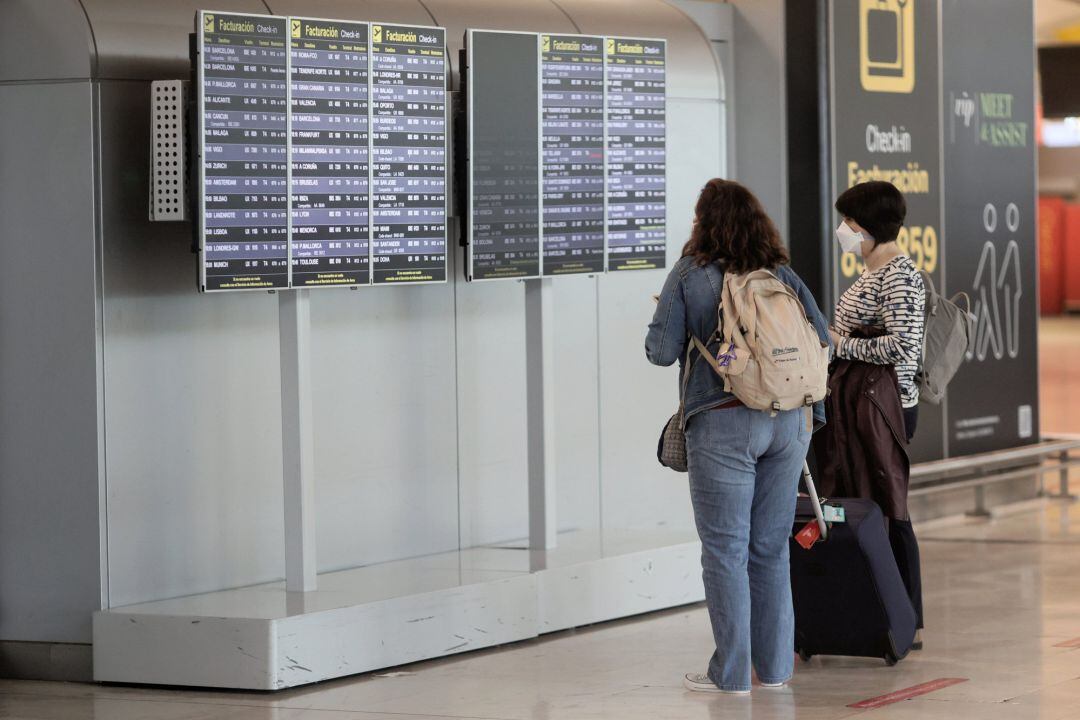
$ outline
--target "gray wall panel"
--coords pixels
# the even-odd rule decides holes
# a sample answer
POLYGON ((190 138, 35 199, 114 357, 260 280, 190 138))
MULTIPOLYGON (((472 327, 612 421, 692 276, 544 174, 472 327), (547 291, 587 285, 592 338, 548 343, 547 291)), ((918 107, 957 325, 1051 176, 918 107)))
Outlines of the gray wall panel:
POLYGON ((596 310, 599 284, 605 280, 601 277, 564 277, 553 279, 554 295, 554 368, 555 386, 554 407, 556 427, 555 443, 556 481, 556 516, 559 530, 597 529, 600 521, 599 455, 598 334, 596 310))
POLYGON ((90 612, 102 606, 102 571, 99 541, 100 455, 98 388, 99 381, 92 124, 93 101, 90 83, 0 86, 0 136, 4 143, 0 158, 0 238, 4 251, 4 278, 0 289, 0 640, 25 640, 78 643, 90 641, 90 612))
POLYGON ((730 42, 733 36, 733 27, 734 19, 733 6, 727 3, 716 0, 665 0, 670 4, 680 9, 698 25, 710 41, 730 42))
POLYGON ((674 370, 652 367, 644 357, 644 335, 655 305, 649 295, 659 292, 665 277, 662 272, 644 272, 606 277, 600 289, 599 325, 600 333, 600 401, 602 525, 605 530, 686 527, 691 517, 686 477, 661 467, 656 460, 657 438, 660 428, 677 406, 677 381, 674 370))
POLYGON ((525 398, 526 386, 525 365, 524 284, 516 281, 489 282, 468 284, 459 279, 457 287, 459 441, 460 463, 461 540, 463 546, 482 545, 525 537, 528 533, 526 430, 525 398))
POLYGON ((281 446, 276 297, 263 293, 197 294, 189 224, 150 223, 147 219, 149 84, 144 82, 101 83, 102 233, 104 264, 105 378, 110 578, 113 606, 271 580, 283 573, 281 446))
POLYGON ((456 549, 458 545, 458 499, 453 294, 453 286, 434 285, 419 287, 363 288, 357 291, 330 289, 312 291, 312 358, 318 558, 320 570, 331 570, 456 549))
MULTIPOLYGON (((462 546, 479 545, 519 539, 528 535, 525 381, 524 285, 517 281, 458 284, 459 372, 462 546)), ((557 519, 560 530, 595 528, 599 525, 599 446, 597 372, 597 282, 596 278, 564 277, 551 279, 555 352, 555 398, 557 519)))
POLYGON ((734 33, 735 69, 734 96, 736 160, 733 177, 749 187, 760 199, 785 239, 788 235, 787 198, 787 152, 785 92, 784 19, 783 0, 733 0, 735 11, 734 33))
POLYGON ((7 81, 70 79, 89 79, 94 70, 95 52, 92 34, 84 12, 76 0, 5 0, 2 6, 3 21, 0 25, 0 82, 7 81))
POLYGON ((719 66, 718 80, 720 89, 720 100, 725 103, 720 123, 717 130, 725 140, 724 156, 720 174, 729 178, 736 162, 735 103, 731 102, 734 95, 735 74, 734 27, 734 7, 730 4, 713 0, 666 0, 683 11, 697 24, 708 39, 719 66))

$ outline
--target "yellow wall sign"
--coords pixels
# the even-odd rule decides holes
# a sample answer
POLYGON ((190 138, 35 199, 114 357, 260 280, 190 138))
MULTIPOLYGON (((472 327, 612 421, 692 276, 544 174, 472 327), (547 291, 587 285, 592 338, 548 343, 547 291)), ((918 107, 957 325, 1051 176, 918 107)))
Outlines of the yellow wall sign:
POLYGON ((291 19, 291 36, 294 38, 301 38, 301 21, 298 19, 291 19))
POLYGON ((915 84, 915 0, 859 0, 860 79, 863 89, 870 92, 909 93, 913 91, 915 84))
POLYGON ((1080 43, 1080 23, 1064 26, 1055 31, 1055 38, 1062 43, 1080 43))
POLYGON ((377 43, 381 43, 383 36, 383 29, 381 25, 372 25, 372 42, 377 43))
POLYGON ((550 52, 551 48, 551 37, 545 34, 542 38, 542 52, 550 52))
POLYGON ((214 15, 212 14, 204 14, 204 32, 209 33, 213 33, 215 28, 214 15))

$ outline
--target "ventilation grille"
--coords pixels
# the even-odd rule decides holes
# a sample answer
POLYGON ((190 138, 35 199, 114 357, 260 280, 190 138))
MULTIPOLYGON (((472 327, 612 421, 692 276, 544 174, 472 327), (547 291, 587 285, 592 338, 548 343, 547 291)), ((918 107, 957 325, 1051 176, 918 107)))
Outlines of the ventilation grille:
POLYGON ((151 164, 150 221, 188 221, 188 181, 186 149, 187 145, 185 118, 187 83, 180 80, 151 82, 152 153, 151 164))

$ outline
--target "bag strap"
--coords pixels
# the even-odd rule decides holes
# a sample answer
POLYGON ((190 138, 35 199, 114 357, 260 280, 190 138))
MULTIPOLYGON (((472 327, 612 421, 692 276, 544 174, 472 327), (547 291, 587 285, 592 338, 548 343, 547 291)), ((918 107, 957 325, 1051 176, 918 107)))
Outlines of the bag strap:
MULTIPOLYGON (((931 274, 923 270, 920 274, 928 291, 927 296, 932 299, 932 305, 927 308, 928 314, 936 313, 939 296, 931 274)), ((971 311, 971 299, 968 293, 964 292, 958 292, 949 299, 954 305, 960 306, 959 299, 963 299, 965 312, 970 315, 971 311)))
POLYGON ((684 428, 685 422, 684 401, 685 395, 693 365, 693 361, 691 355, 694 348, 694 344, 688 344, 683 369, 683 376, 680 389, 679 402, 679 420, 680 428, 684 428))
POLYGON ((930 302, 926 310, 928 315, 935 314, 937 310, 938 298, 939 298, 935 284, 931 275, 924 270, 920 272, 926 291, 926 295, 930 302))
POLYGON ((684 363, 684 369, 683 378, 681 383, 680 400, 680 408, 684 403, 684 398, 685 392, 688 385, 688 381, 692 364, 692 357, 691 359, 692 350, 694 349, 692 345, 687 345, 686 357, 684 363))
POLYGON ((971 314, 971 299, 968 293, 964 292, 957 292, 950 300, 959 307, 960 306, 958 300, 962 298, 965 304, 963 308, 965 313, 969 315, 971 314))

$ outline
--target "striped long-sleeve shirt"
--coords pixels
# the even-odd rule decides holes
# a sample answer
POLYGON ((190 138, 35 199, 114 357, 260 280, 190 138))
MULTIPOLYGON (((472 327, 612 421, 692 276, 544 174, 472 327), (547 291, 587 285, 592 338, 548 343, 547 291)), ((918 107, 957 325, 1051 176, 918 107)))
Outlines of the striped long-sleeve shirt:
POLYGON ((836 332, 844 338, 836 348, 837 357, 884 365, 894 365, 898 377, 903 408, 917 406, 919 393, 916 376, 923 349, 925 292, 922 279, 914 263, 907 256, 898 256, 877 270, 864 272, 842 296, 836 308, 834 325, 836 332), (851 338, 852 333, 859 328, 885 334, 871 338, 851 338))

